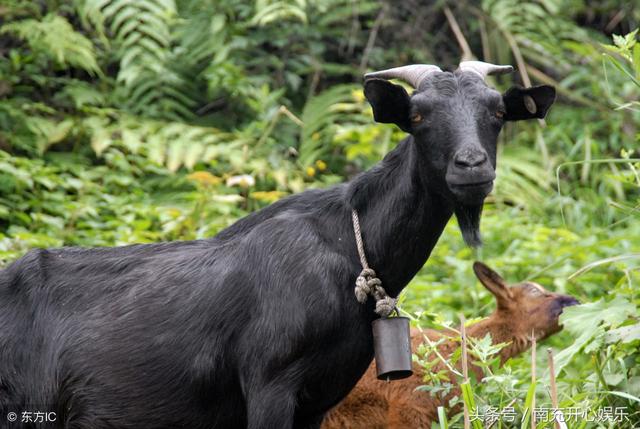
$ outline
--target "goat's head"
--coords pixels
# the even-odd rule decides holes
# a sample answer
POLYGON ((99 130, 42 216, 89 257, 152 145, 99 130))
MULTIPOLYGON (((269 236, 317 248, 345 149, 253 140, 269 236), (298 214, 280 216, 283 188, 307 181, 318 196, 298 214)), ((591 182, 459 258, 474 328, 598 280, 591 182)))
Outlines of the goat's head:
POLYGON ((487 86, 484 79, 487 75, 505 73, 513 70, 512 66, 498 66, 477 61, 461 62, 459 69, 454 72, 444 72, 434 65, 412 65, 366 74, 364 92, 372 106, 375 120, 384 123, 393 123, 412 135, 420 158, 421 174, 428 189, 445 197, 453 206, 466 242, 474 247, 480 244, 479 223, 483 200, 492 189, 495 177, 497 137, 505 121, 538 118, 544 118, 555 97, 555 89, 544 85, 530 88, 512 87, 504 95, 487 86), (415 90, 410 96, 403 87, 387 81, 392 78, 403 80, 414 86, 415 90))
POLYGON ((578 300, 571 296, 550 292, 537 283, 529 282, 524 282, 509 286, 499 274, 480 262, 475 262, 473 268, 476 275, 480 281, 494 296, 497 302, 497 309, 492 317, 503 321, 508 331, 509 340, 519 343, 520 347, 527 348, 533 331, 537 340, 542 340, 561 330, 559 322, 559 317, 565 307, 579 304, 578 300))

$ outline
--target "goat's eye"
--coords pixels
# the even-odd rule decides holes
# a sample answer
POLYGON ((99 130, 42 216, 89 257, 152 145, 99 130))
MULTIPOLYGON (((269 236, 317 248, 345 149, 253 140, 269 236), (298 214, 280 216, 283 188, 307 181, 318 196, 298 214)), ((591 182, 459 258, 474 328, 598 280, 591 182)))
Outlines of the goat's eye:
POLYGON ((505 112, 501 110, 499 110, 494 113, 495 117, 499 119, 503 119, 505 114, 505 112))
POLYGON ((423 116, 417 112, 410 117, 411 122, 415 124, 420 122, 423 120, 423 116))

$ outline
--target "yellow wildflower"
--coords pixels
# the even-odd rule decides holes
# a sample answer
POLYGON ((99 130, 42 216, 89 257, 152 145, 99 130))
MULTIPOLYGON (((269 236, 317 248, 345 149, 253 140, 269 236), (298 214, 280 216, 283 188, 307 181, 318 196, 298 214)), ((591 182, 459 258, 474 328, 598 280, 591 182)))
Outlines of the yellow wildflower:
POLYGON ((257 191, 251 193, 251 197, 258 201, 269 202, 274 202, 281 198, 285 193, 281 191, 257 191))
POLYGON ((192 173, 187 176, 188 179, 195 181, 202 185, 216 185, 222 182, 220 178, 213 175, 207 171, 197 171, 192 173))
POLYGON ((321 160, 317 160, 315 163, 316 166, 319 171, 325 171, 327 167, 327 164, 323 161, 321 160))

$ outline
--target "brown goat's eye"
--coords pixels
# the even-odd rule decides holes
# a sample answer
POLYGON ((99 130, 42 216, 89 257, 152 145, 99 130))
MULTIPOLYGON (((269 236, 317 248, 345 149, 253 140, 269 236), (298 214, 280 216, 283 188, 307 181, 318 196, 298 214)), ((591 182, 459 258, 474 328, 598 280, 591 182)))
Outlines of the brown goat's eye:
POLYGON ((412 123, 418 123, 422 121, 423 120, 423 116, 417 113, 415 114, 413 114, 410 118, 412 123))
POLYGON ((495 112, 495 116, 499 119, 503 119, 505 114, 505 112, 501 110, 499 110, 495 112))

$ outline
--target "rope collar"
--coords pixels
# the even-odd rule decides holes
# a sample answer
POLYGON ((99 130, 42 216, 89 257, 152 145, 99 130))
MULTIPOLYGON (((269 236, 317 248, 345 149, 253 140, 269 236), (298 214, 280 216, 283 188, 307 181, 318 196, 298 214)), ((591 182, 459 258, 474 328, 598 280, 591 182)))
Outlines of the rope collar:
POLYGON ((381 281, 376 275, 375 271, 369 267, 365 253, 357 211, 353 208, 352 213, 353 225, 359 258, 363 269, 360 274, 356 279, 355 294, 357 301, 362 304, 366 302, 369 294, 376 300, 375 312, 382 317, 388 317, 395 310, 396 300, 388 296, 382 285, 381 281))

